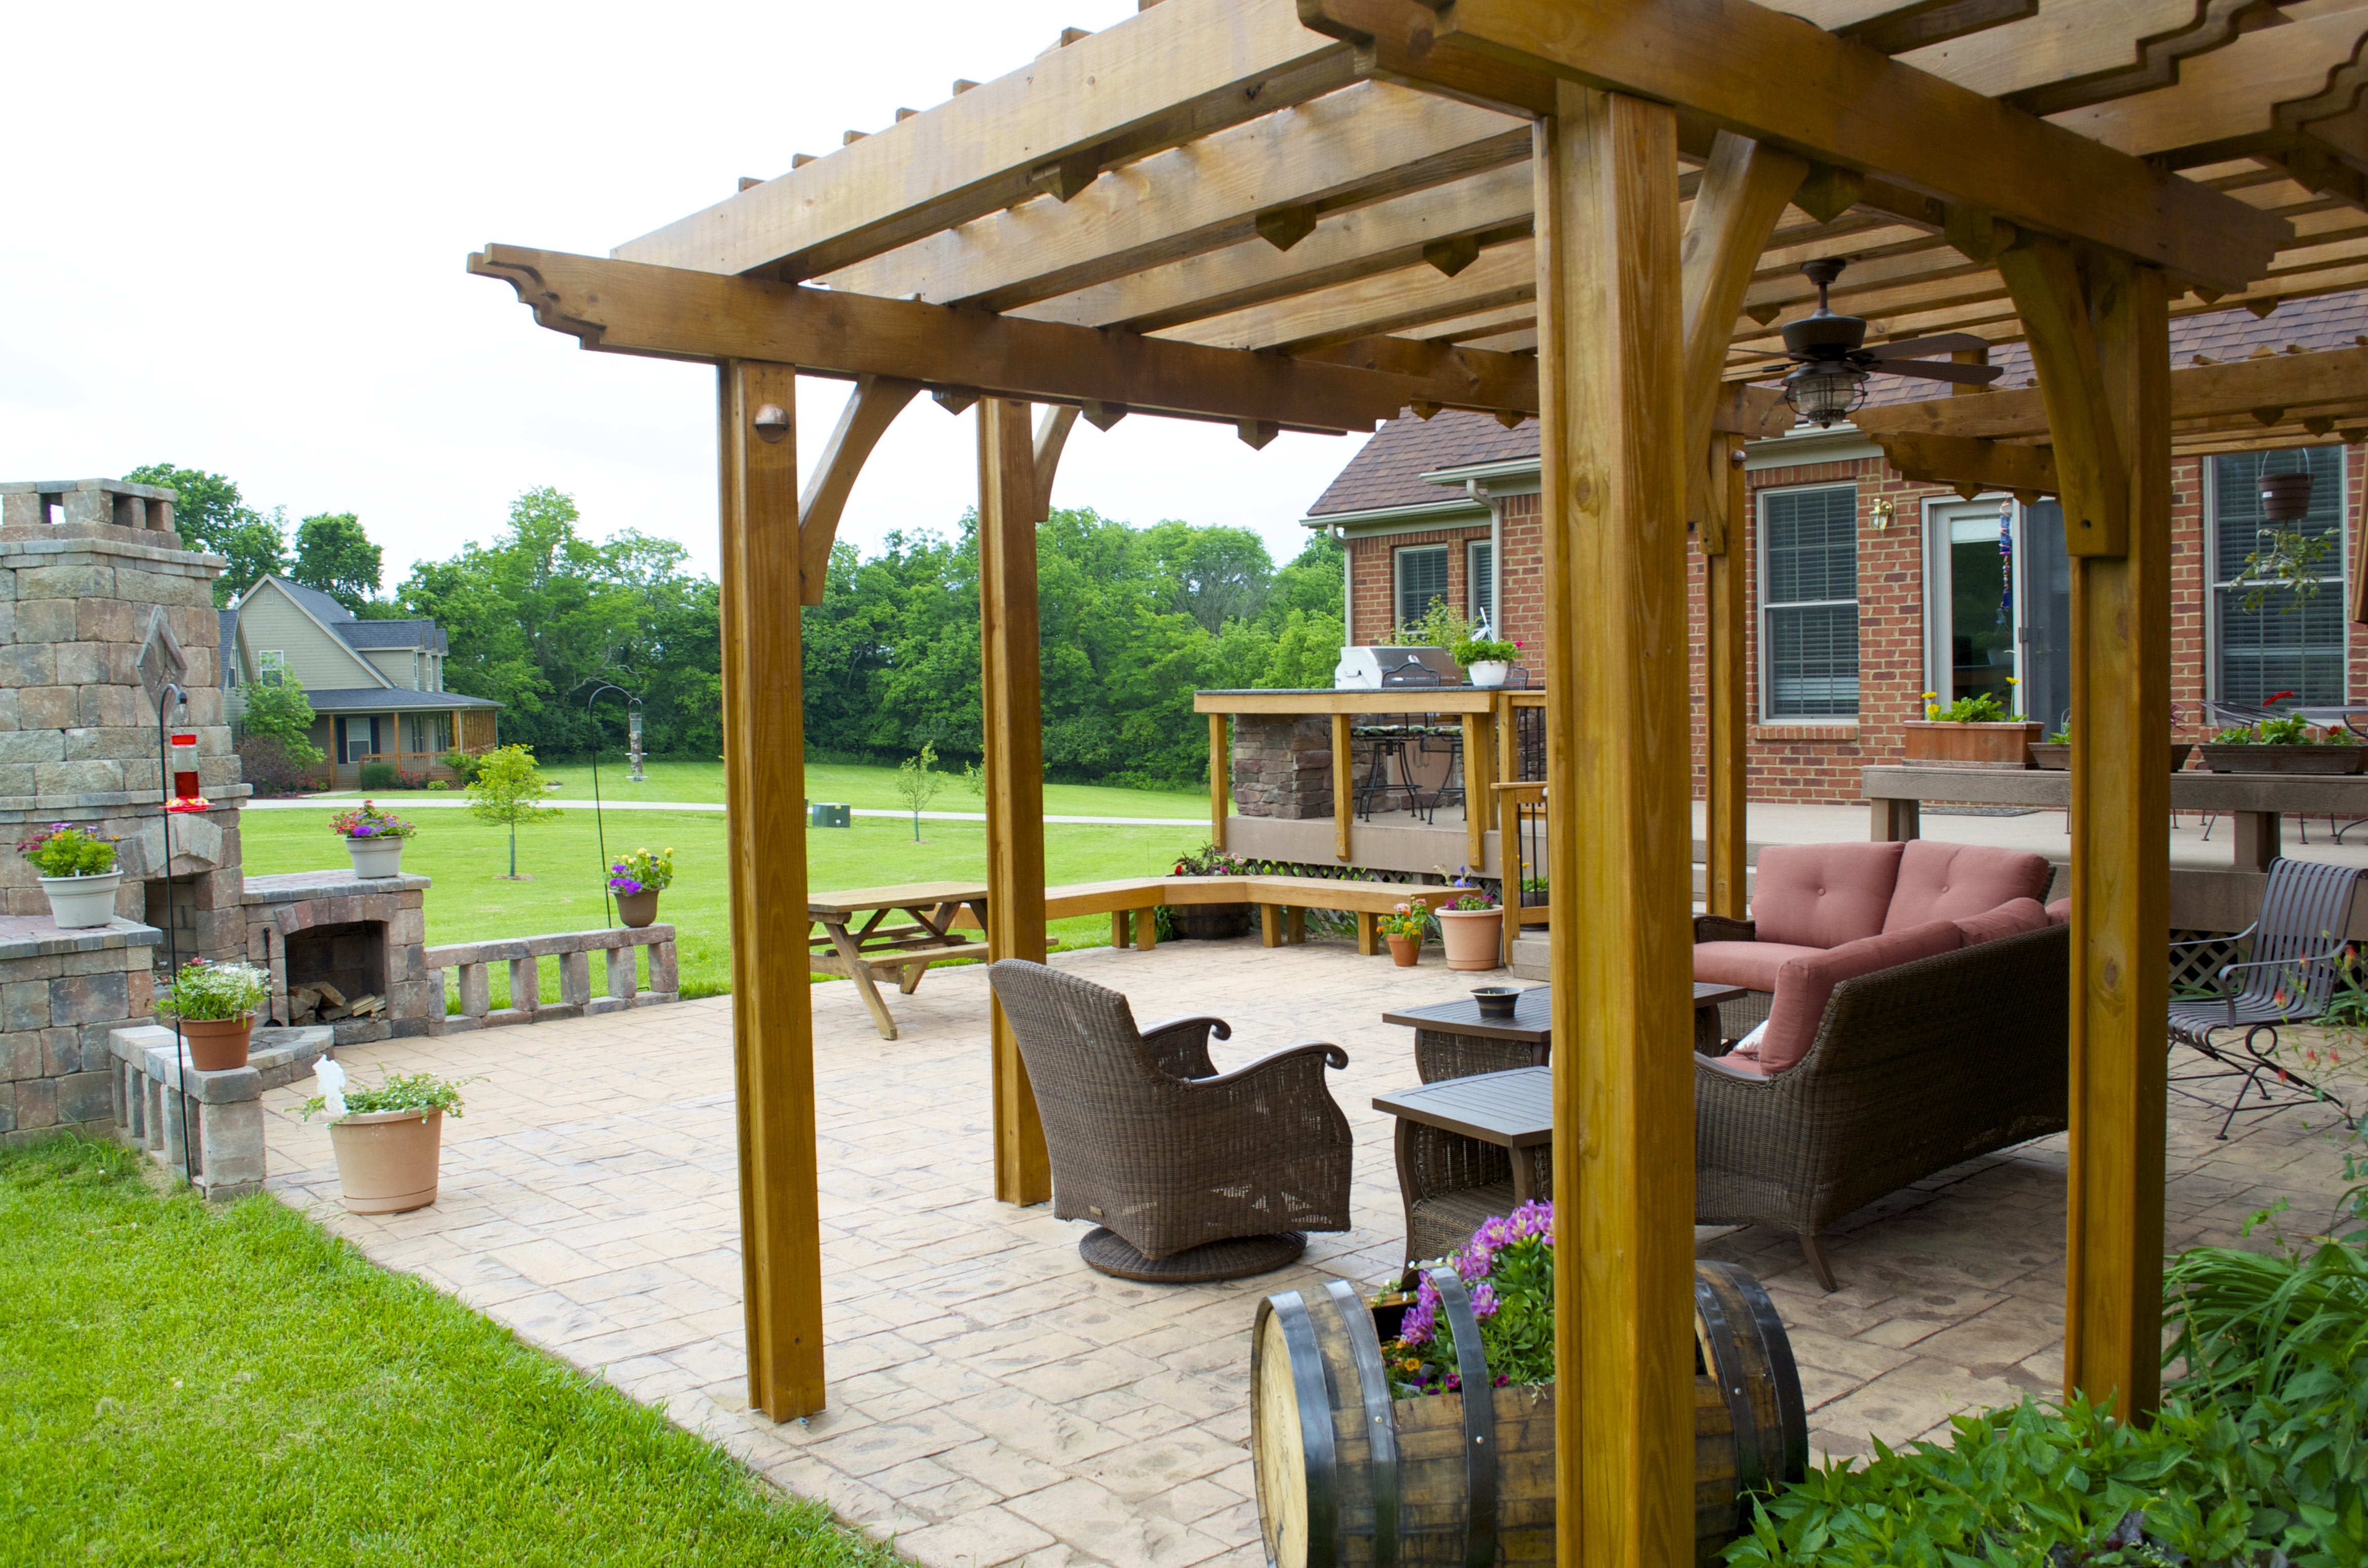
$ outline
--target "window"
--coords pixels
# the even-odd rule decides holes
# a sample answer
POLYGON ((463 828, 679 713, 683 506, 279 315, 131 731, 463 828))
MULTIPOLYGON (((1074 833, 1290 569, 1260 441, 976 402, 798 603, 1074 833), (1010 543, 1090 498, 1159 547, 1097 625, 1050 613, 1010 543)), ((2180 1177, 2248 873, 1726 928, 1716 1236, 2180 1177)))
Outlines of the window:
POLYGON ((283 685, 285 666, 284 651, 268 650, 257 653, 257 660, 260 683, 270 687, 283 685))
POLYGON ((1445 544, 1397 550, 1395 555, 1396 593, 1396 623, 1401 626, 1422 619, 1435 599, 1444 599, 1449 592, 1449 550, 1445 544))
POLYGON ((1469 591, 1469 615, 1475 621, 1486 616, 1494 627, 1494 583, 1492 544, 1489 540, 1478 540, 1467 543, 1467 581, 1469 591))
POLYGON ((450 748, 449 714, 441 713, 406 715, 404 720, 405 740, 404 750, 414 753, 439 754, 450 748))
POLYGON ((2333 447, 2220 455, 2210 460, 2213 581, 2213 696, 2224 702, 2262 706, 2272 694, 2292 693, 2284 703, 2336 706, 2347 701, 2344 500, 2347 492, 2344 448, 2333 447), (2314 567, 2322 581, 2316 594, 2302 599, 2291 589, 2271 590, 2257 609, 2243 607, 2248 589, 2229 585, 2243 572, 2246 556, 2262 547, 2258 481, 2264 472, 2290 472, 2305 466, 2314 477, 2310 510, 2296 527, 2307 538, 2328 540, 2330 548, 2314 567))
POLYGON ((1762 606, 1761 674, 1764 712, 1769 719, 1856 718, 1859 703, 1859 645, 1855 573, 1856 489, 1852 485, 1769 492, 1761 497, 1762 606))

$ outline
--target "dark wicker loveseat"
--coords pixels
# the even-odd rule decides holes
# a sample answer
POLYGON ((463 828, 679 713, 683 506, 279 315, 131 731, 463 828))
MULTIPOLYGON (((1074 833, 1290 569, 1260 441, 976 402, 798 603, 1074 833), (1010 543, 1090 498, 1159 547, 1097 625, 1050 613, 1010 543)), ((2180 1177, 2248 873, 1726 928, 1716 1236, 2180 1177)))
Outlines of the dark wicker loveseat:
POLYGON ((2066 1128, 2068 1091, 2068 930, 2053 926, 1841 981, 1832 991, 1806 1055, 1794 1065, 1769 1074, 1696 1054, 1696 1222, 1779 1225, 1795 1233, 1822 1287, 1837 1288, 1816 1237, 1821 1228, 1875 1199, 1968 1158, 2066 1128))
POLYGON ((1326 1068, 1345 1068, 1349 1058, 1338 1046, 1314 1042, 1277 1051, 1232 1073, 1218 1074, 1206 1051, 1209 1035, 1230 1038, 1223 1020, 1197 1016, 1138 1029, 1124 994, 1025 960, 991 965, 989 981, 1013 1028, 1040 1111, 1051 1164, 1056 1215, 1097 1223, 1079 1246, 1089 1266, 1121 1278, 1173 1282, 1235 1278, 1281 1267, 1301 1255, 1306 1232, 1349 1230, 1352 1134, 1325 1080, 1326 1068))

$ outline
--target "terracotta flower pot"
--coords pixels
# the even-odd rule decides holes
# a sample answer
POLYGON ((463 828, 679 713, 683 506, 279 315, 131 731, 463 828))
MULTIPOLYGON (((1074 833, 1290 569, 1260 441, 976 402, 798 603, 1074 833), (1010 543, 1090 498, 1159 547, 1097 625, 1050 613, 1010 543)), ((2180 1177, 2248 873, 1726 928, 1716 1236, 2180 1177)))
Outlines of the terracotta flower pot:
POLYGON ((1396 967, 1414 967, 1417 962, 1422 944, 1421 937, 1389 934, 1386 937, 1394 963, 1396 967))
POLYGON ((433 1204, 438 1195, 442 1112, 408 1110, 350 1115, 329 1126, 346 1208, 355 1213, 389 1213, 405 1211, 433 1204))
POLYGON ((1502 908, 1462 912, 1442 907, 1433 911, 1440 925, 1448 969, 1461 971, 1484 971, 1500 968, 1499 945, 1502 908))
POLYGON ((1907 721, 1904 725, 1905 760, 1908 766, 1989 769, 2026 769, 2032 766, 2026 749, 2044 735, 2044 725, 2032 720, 1979 723, 1941 721, 1907 721))
POLYGON ((615 895, 619 919, 624 926, 634 928, 646 927, 656 920, 659 891, 646 889, 636 892, 620 892, 615 895))
POLYGON ((236 1019, 220 1020, 181 1019, 179 1028, 190 1066, 207 1072, 232 1070, 247 1065, 254 1015, 249 1014, 236 1019))

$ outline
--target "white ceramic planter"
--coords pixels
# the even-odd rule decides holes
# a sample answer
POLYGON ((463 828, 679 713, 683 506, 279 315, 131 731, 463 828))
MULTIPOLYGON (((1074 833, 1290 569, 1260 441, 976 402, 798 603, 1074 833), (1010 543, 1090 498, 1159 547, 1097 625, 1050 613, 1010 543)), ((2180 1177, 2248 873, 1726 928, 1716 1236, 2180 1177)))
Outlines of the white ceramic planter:
POLYGON ((1508 661, 1478 661, 1466 667, 1471 684, 1476 688, 1500 688, 1507 680, 1511 665, 1508 661))
POLYGON ((63 929, 83 929, 108 926, 114 916, 115 894, 124 876, 120 869, 90 876, 39 879, 51 905, 54 923, 63 929))
POLYGON ((404 841, 399 836, 364 839, 348 838, 347 842, 354 870, 358 877, 365 879, 393 878, 400 875, 400 863, 404 841))

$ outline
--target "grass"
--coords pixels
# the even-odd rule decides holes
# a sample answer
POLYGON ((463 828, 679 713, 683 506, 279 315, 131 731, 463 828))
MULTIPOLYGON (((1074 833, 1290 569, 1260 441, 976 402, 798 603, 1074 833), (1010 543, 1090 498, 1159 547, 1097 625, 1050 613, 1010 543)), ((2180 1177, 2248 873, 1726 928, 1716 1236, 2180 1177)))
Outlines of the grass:
MULTIPOLYGON (((645 763, 646 782, 632 783, 622 757, 602 757, 598 783, 603 800, 723 803, 724 791, 722 762, 656 758, 645 763)), ((1050 815, 1069 815, 1205 819, 1209 803, 1205 790, 1176 792, 1048 783, 1044 787, 1044 810, 1050 815)), ((870 809, 905 809, 905 803, 894 790, 894 767, 815 764, 806 767, 806 798, 870 809)), ((983 799, 967 791, 959 767, 939 774, 944 785, 927 810, 982 813, 983 799)), ((595 785, 589 759, 545 764, 545 778, 562 782, 566 797, 589 801, 595 785)))
POLYGON ((527 1568, 691 1563, 890 1568, 894 1555, 837 1525, 821 1504, 782 1499, 722 1451, 416 1280, 373 1267, 359 1252, 268 1197, 217 1209, 154 1189, 129 1152, 69 1137, 0 1153, 0 1562, 63 1564, 505 1564, 527 1568))
MULTIPOLYGON (((518 869, 532 881, 507 882, 508 833, 457 810, 418 811, 419 834, 405 844, 404 869, 436 880, 426 902, 427 941, 444 944, 600 927, 606 924, 600 840, 589 808, 564 808, 561 817, 518 829, 518 869)), ((660 918, 677 926, 681 988, 689 995, 719 994, 730 988, 725 820, 721 812, 633 812, 605 816, 609 855, 643 846, 675 850, 676 881, 661 897, 660 918)), ((909 820, 858 817, 849 829, 813 830, 808 836, 809 885, 823 890, 943 881, 985 881, 985 824, 925 820, 917 845, 909 820)), ((1053 884, 1162 873, 1206 838, 1205 827, 1056 824, 1046 827, 1047 876, 1053 884)), ((334 805, 320 808, 255 811, 242 816, 242 852, 247 875, 266 875, 336 867, 346 854, 326 825, 334 805)), ((1109 941, 1106 915, 1050 922, 1047 931, 1064 947, 1099 946, 1109 941)), ((544 1001, 558 1001, 557 964, 543 964, 544 1001)), ((497 965, 492 977, 495 1005, 507 1006, 507 968, 497 965)))

